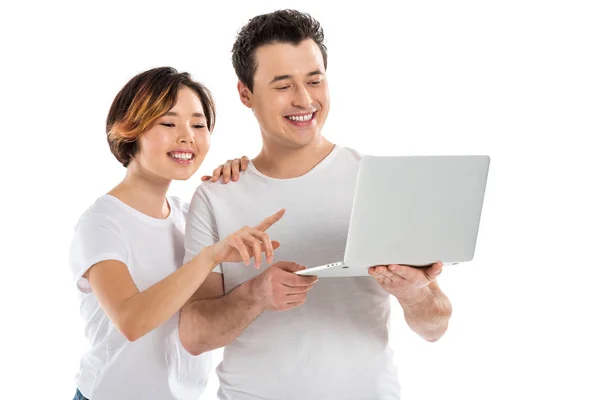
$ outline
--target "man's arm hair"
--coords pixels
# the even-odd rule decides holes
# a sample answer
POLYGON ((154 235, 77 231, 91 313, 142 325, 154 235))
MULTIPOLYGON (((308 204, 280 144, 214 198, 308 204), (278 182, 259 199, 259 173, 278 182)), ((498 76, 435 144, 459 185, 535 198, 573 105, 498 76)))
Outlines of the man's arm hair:
POLYGON ((251 322, 255 320, 264 310, 252 297, 252 279, 238 286, 226 294, 224 294, 223 274, 212 272, 186 304, 181 308, 179 323, 179 334, 182 345, 191 355, 197 355, 229 344, 241 334, 251 322))

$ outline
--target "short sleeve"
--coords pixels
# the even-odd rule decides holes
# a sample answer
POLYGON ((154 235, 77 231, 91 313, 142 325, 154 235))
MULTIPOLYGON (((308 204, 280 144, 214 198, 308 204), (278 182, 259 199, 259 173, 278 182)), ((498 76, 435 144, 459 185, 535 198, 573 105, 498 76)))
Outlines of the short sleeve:
POLYGON ((105 216, 92 214, 83 216, 78 223, 75 229, 74 237, 71 244, 69 262, 74 279, 79 290, 85 293, 91 292, 91 288, 88 281, 83 276, 89 268, 99 262, 107 260, 116 260, 128 265, 128 248, 126 243, 119 230, 118 225, 105 216))
MULTIPOLYGON (((214 214, 202 186, 200 186, 196 191, 190 203, 187 215, 185 235, 185 254, 184 263, 188 262, 200 252, 203 248, 214 244, 219 241, 219 237, 214 214)), ((212 272, 222 273, 221 265, 217 265, 212 272)))

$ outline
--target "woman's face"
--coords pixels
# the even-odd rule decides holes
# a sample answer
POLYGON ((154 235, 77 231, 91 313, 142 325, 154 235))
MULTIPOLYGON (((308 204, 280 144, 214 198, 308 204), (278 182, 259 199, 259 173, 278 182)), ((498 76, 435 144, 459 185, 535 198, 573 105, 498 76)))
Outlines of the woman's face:
POLYGON ((196 172, 204 159, 210 147, 210 134, 201 101, 196 92, 188 87, 184 86, 179 89, 175 106, 157 120, 156 124, 138 138, 138 151, 132 160, 143 170, 155 176, 171 180, 187 180, 196 172))

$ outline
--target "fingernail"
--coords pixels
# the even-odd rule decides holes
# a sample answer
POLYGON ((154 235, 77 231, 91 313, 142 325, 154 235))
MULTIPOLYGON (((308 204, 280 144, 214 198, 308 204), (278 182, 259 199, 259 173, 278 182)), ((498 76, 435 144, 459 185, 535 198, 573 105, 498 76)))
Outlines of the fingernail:
POLYGON ((395 266, 391 266, 388 268, 392 271, 395 271, 396 269, 396 267, 395 266))

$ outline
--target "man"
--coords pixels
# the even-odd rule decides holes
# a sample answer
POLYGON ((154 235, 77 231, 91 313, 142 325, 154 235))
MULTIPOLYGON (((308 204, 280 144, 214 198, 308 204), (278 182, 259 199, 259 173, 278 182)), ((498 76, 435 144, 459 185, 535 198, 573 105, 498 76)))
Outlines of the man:
MULTIPOLYGON (((219 265, 183 309, 180 318, 180 337, 183 345, 191 354, 199 354, 225 345, 223 360, 217 369, 220 382, 219 399, 303 399, 399 399, 400 388, 389 345, 387 328, 390 309, 390 293, 400 302, 408 325, 426 340, 435 341, 445 333, 451 312, 450 303, 434 279, 441 271, 441 263, 422 270, 398 265, 373 267, 369 272, 373 277, 321 278, 295 275, 293 271, 343 258, 360 155, 352 150, 331 144, 320 134, 330 108, 326 73, 327 55, 320 24, 307 14, 286 10, 255 17, 241 31, 233 48, 233 64, 239 79, 238 90, 242 103, 253 110, 259 124, 263 141, 262 151, 248 166, 247 171, 232 185, 206 184, 198 188, 190 205, 186 234, 186 260, 192 257, 204 247, 235 231, 240 224, 256 225, 263 216, 285 207, 286 213, 262 240, 276 239, 281 244, 273 264, 262 271, 237 263, 219 265)), ((260 251, 258 242, 252 252, 260 251)))

